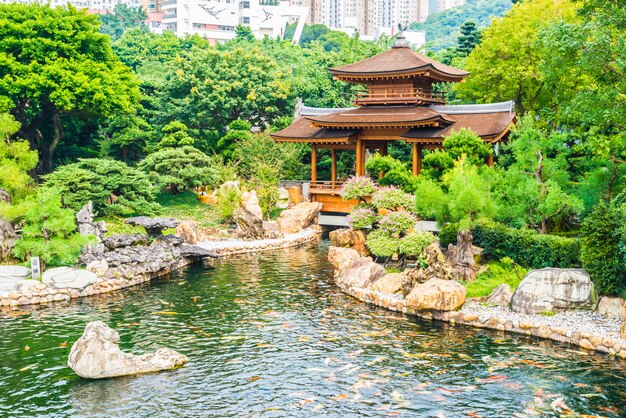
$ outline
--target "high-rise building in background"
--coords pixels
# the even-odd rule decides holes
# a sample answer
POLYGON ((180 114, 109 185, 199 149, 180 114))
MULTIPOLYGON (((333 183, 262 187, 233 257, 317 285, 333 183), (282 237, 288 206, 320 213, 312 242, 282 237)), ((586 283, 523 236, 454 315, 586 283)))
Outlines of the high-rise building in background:
POLYGON ((437 10, 440 11, 446 10, 452 8, 460 6, 464 4, 465 4, 466 0, 438 0, 438 5, 437 10))

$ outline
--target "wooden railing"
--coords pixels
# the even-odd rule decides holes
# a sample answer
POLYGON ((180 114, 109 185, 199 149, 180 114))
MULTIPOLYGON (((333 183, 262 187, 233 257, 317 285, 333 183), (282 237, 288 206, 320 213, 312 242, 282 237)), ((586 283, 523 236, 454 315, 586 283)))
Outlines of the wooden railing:
POLYGON ((343 181, 334 181, 336 182, 328 181, 311 181, 309 190, 321 190, 331 192, 339 192, 342 187, 344 183, 343 181))
POLYGON ((376 89, 365 91, 357 91, 354 98, 355 104, 392 103, 415 103, 424 101, 429 102, 445 103, 446 94, 441 92, 434 92, 428 89, 410 88, 395 88, 391 89, 376 89))

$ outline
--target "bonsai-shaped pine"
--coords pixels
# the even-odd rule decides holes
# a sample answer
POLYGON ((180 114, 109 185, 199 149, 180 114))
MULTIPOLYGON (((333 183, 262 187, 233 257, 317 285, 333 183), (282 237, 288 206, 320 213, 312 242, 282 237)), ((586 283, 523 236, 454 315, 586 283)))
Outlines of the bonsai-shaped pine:
POLYGON ((39 256, 41 261, 44 265, 53 266, 72 265, 76 263, 81 252, 82 246, 92 241, 92 237, 82 236, 76 232, 75 213, 71 210, 62 207, 60 190, 52 188, 39 188, 36 193, 29 196, 16 205, 5 204, 0 206, 0 215, 22 226, 21 235, 14 248, 14 256, 26 262, 31 256, 39 256))
POLYGON ((182 146, 193 146, 195 141, 188 133, 188 127, 179 121, 173 121, 166 125, 162 128, 163 136, 160 142, 157 144, 156 149, 159 150, 167 148, 182 146))
POLYGON ((341 190, 341 195, 343 200, 357 200, 361 203, 366 203, 365 198, 371 196, 377 189, 376 185, 373 180, 368 177, 362 176, 352 176, 344 184, 341 190))
POLYGON ((150 175, 153 182, 169 192, 176 194, 183 190, 198 186, 207 186, 216 187, 220 184, 222 162, 219 157, 209 157, 201 151, 191 146, 183 146, 175 148, 166 148, 150 154, 138 165, 139 169, 150 175))

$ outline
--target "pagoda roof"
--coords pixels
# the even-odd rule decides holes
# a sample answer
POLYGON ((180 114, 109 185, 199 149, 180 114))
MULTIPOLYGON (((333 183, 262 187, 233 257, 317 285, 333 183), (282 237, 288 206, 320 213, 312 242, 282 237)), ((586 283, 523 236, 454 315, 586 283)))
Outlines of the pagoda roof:
POLYGON ((427 107, 421 106, 394 107, 386 106, 374 107, 371 106, 367 107, 362 107, 328 114, 324 114, 313 116, 304 116, 314 125, 319 127, 334 128, 332 127, 345 128, 382 127, 406 127, 408 128, 427 125, 434 125, 454 123, 454 120, 446 115, 427 107))
POLYGON ((373 56, 357 62, 339 67, 331 68, 329 70, 336 78, 348 80, 349 79, 361 79, 402 76, 419 75, 424 75, 444 81, 460 81, 467 76, 469 72, 454 68, 429 58, 412 50, 407 46, 394 46, 388 50, 373 56))
POLYGON ((271 134, 272 138, 278 142, 299 142, 325 144, 335 144, 348 143, 352 136, 360 132, 360 129, 334 129, 322 128, 313 126, 309 120, 305 117, 299 117, 289 126, 277 132, 271 134))

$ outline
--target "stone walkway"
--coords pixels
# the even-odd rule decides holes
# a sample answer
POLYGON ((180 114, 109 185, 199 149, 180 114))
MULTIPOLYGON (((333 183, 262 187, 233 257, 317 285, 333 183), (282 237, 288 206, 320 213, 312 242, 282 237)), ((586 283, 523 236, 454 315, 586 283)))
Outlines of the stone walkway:
POLYGON ((285 234, 283 238, 247 241, 239 239, 232 239, 205 241, 196 243, 197 246, 214 251, 220 256, 225 256, 244 253, 274 250, 277 249, 292 247, 316 240, 319 234, 312 228, 307 228, 297 233, 289 234, 285 234))

